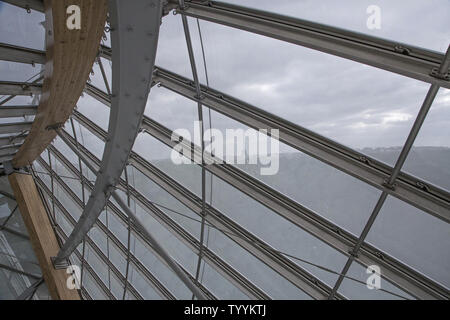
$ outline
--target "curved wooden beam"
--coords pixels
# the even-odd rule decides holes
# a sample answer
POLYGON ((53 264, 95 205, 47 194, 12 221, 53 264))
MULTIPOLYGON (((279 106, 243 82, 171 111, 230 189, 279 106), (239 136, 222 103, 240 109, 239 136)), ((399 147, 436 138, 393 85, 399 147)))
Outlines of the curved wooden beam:
POLYGON ((42 95, 35 119, 29 134, 13 160, 14 167, 23 167, 35 160, 56 136, 55 131, 47 128, 65 123, 72 112, 82 92, 97 55, 106 20, 107 0, 44 0, 46 23, 46 59, 42 95), (67 7, 71 5, 76 5, 80 7, 81 23, 81 28, 70 30, 65 23, 70 14, 66 13, 67 7))

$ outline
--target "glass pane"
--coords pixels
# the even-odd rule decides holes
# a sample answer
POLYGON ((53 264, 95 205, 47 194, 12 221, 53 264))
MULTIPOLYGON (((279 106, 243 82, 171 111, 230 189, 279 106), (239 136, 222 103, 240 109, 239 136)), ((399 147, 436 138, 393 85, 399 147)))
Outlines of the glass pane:
POLYGON ((368 235, 366 241, 429 277, 439 282, 450 289, 450 276, 448 272, 450 265, 450 252, 448 249, 450 246, 450 225, 393 197, 388 197, 368 235))
MULTIPOLYGON (((108 93, 103 77, 100 66, 97 60, 96 60, 92 68, 93 73, 91 72, 89 76, 90 80, 90 84, 101 90, 106 93, 108 93)), ((111 62, 110 61, 103 58, 101 58, 102 66, 103 66, 107 81, 110 89, 111 89, 112 81, 111 75, 112 77, 111 65, 110 67, 111 62)), ((86 93, 85 96, 87 95, 86 93)))
MULTIPOLYGON (((246 173, 271 187, 344 229, 354 234, 359 235, 368 219, 372 209, 375 205, 381 192, 373 187, 304 153, 298 151, 283 143, 279 143, 279 150, 273 150, 271 146, 265 153, 259 146, 257 151, 250 144, 257 145, 267 138, 262 134, 257 135, 257 131, 211 110, 212 127, 221 132, 226 145, 223 151, 224 159, 227 159, 227 144, 234 145, 236 140, 230 130, 241 130, 250 137, 236 153, 245 156, 245 164, 236 164, 237 167, 246 173), (256 156, 256 164, 250 163, 250 156, 256 156), (264 158, 270 159, 269 164, 263 163, 264 158), (252 141, 251 134, 256 138, 252 141), (266 168, 268 174, 262 171, 266 168)), ((217 150, 214 151, 217 156, 217 150)))
POLYGON ((209 233, 208 248, 210 249, 223 259, 244 276, 264 291, 267 295, 273 299, 311 299, 310 297, 287 280, 274 271, 222 233, 214 229, 210 229, 209 233))
MULTIPOLYGON (((110 108, 87 94, 83 94, 85 95, 79 99, 77 103, 77 111, 81 112, 85 116, 90 120, 100 126, 103 130, 108 131, 109 118, 109 114, 110 108)), ((77 134, 77 138, 79 139, 81 138, 77 134)), ((66 130, 71 133, 73 131, 66 130)))
POLYGON ((13 62, 0 60, 0 76, 1 74, 0 81, 6 81, 25 82, 30 78, 41 72, 40 66, 34 66, 22 63, 13 62))
POLYGON ((133 150, 148 161, 153 165, 168 175, 182 185, 197 195, 201 197, 201 171, 200 166, 188 164, 174 164, 170 158, 172 149, 148 134, 144 133, 138 135, 134 144, 133 150))
MULTIPOLYGON (((217 178, 214 179, 213 200, 213 206, 250 232, 277 250, 299 258, 315 264, 323 266, 333 270, 341 270, 346 261, 346 257, 311 235, 286 220, 275 213, 226 183, 217 178)), ((293 262, 299 265, 330 285, 332 285, 337 279, 336 275, 321 270, 298 260, 293 259, 293 262)))
POLYGON ((202 262, 202 267, 199 279, 199 282, 212 291, 216 295, 218 299, 248 300, 249 298, 236 287, 227 280, 219 273, 207 263, 202 262))
POLYGON ((99 159, 102 159, 104 146, 105 144, 103 141, 92 133, 86 128, 74 119, 74 124, 77 136, 78 142, 86 148, 99 159))
POLYGON ((0 34, 0 42, 31 48, 43 50, 44 48, 44 28, 41 23, 45 20, 44 14, 33 10, 28 14, 25 9, 12 5, 6 3, 2 1, 0 4, 0 30, 3 30, 0 34))
POLYGON ((158 43, 158 48, 156 58, 156 65, 169 69, 186 76, 192 76, 191 69, 187 52, 186 42, 184 36, 182 24, 180 17, 169 14, 163 18, 163 22, 160 27, 158 43))
POLYGON ((403 171, 407 172, 414 175, 450 192, 450 172, 449 168, 450 158, 450 90, 441 88, 438 93, 427 116, 424 123, 404 164, 403 171))
POLYGON ((186 135, 181 132, 178 133, 189 139, 194 133, 194 121, 198 121, 198 110, 197 103, 163 87, 154 86, 152 89, 145 111, 145 115, 172 130, 181 129, 187 130, 191 135, 186 135))
POLYGON ((163 299, 160 296, 151 285, 150 283, 140 272, 133 264, 130 264, 129 279, 130 282, 137 291, 142 295, 144 299, 153 300, 159 300, 163 299))
MULTIPOLYGON (((367 285, 368 277, 373 274, 369 270, 358 263, 354 262, 347 273, 347 278, 345 278, 340 286, 338 291, 346 297, 350 299, 377 300, 406 300, 404 299, 414 300, 414 297, 399 289, 382 277, 379 284, 380 285, 379 289, 371 287, 367 285)), ((380 270, 381 275, 383 275, 383 270, 380 270)))
POLYGON ((198 215, 193 212, 174 197, 167 192, 134 167, 129 166, 128 169, 129 184, 142 194, 158 208, 173 220, 179 224, 193 236, 199 240, 200 234, 200 225, 191 219, 198 219, 199 219, 198 215), (182 214, 188 216, 190 219, 181 215, 182 214))
MULTIPOLYGON (((60 160, 53 155, 51 157, 52 167, 53 171, 62 179, 65 184, 69 186, 72 191, 77 195, 79 199, 82 199, 82 188, 80 180, 78 176, 77 176, 71 171, 66 168, 64 164, 59 161, 60 160)), ((75 165, 77 168, 77 164, 72 164, 75 165)))
MULTIPOLYGON (((41 273, 39 265, 29 239, 17 235, 9 232, 5 229, 0 232, 0 263, 18 270, 26 272, 40 277, 41 273)), ((27 282, 28 277, 26 276, 20 275, 23 281, 27 282)))

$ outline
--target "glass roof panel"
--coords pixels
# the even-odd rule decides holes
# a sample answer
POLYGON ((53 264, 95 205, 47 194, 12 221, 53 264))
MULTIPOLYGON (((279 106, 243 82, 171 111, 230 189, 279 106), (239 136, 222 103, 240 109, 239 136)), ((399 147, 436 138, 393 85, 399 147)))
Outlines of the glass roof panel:
POLYGON ((383 0, 374 1, 366 0, 347 0, 343 1, 325 0, 318 2, 313 0, 303 1, 295 1, 283 0, 274 2, 269 0, 224 0, 223 2, 249 7, 307 20, 354 31, 378 37, 426 48, 437 51, 445 52, 448 46, 448 41, 450 34, 448 27, 448 22, 450 18, 449 2, 445 0, 424 1, 420 0, 400 0, 395 1, 383 0), (373 4, 379 8, 380 20, 379 28, 368 27, 368 19, 375 14, 373 4), (420 23, 411 23, 411 21, 420 21, 420 23))

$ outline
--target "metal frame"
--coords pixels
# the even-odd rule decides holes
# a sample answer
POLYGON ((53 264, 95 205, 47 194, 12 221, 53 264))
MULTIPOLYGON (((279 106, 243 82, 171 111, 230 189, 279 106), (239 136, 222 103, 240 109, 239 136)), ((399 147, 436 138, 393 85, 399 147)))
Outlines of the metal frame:
MULTIPOLYGON (((183 227, 173 220, 162 211, 154 205, 143 195, 132 186, 128 185, 128 189, 133 199, 151 215, 163 225, 173 234, 196 253, 199 253, 199 242, 187 231, 183 227)), ((253 284, 236 270, 207 248, 204 248, 204 259, 217 271, 251 298, 256 299, 268 300, 270 297, 253 284)), ((65 158, 63 154, 54 147, 50 147, 51 151, 66 168, 76 174, 76 168, 65 158)), ((90 152, 81 146, 80 150, 98 167, 101 162, 93 156, 90 152)), ((127 222, 125 216, 121 216, 124 226, 127 222)), ((138 232, 136 228, 132 223, 131 228, 134 232, 138 232)), ((88 187, 92 189, 92 184, 87 181, 88 187)), ((120 184, 125 185, 126 181, 121 180, 120 184)))
MULTIPOLYGON (((130 254, 131 261, 148 279, 154 286, 155 290, 159 292, 162 298, 170 299, 174 299, 174 297, 157 279, 138 259, 134 254, 130 254)), ((97 220, 96 225, 112 240, 114 245, 121 253, 125 258, 127 255, 127 249, 113 233, 99 220, 97 220)), ((73 199, 82 211, 83 207, 81 200, 63 180, 53 172, 54 173, 58 183, 69 197, 73 199)), ((78 170, 55 148, 51 146, 51 151, 65 167, 76 175, 78 170)), ((121 212, 111 201, 108 201, 107 207, 126 225, 128 220, 126 214, 121 212)), ((147 241, 143 243, 159 258, 159 260, 168 266, 167 263, 153 247, 146 237, 147 241)), ((139 229, 139 225, 132 222, 132 230, 141 237, 145 237, 139 229)), ((40 164, 49 172, 51 172, 49 166, 42 158, 38 158, 40 164)), ((201 286, 201 290, 211 298, 215 298, 213 294, 208 291, 205 287, 201 286)), ((93 184, 84 177, 84 180, 88 189, 92 191, 93 189, 93 184)), ((41 186, 49 196, 51 192, 42 181, 41 186)), ((70 215, 65 217, 69 219, 74 226, 76 223, 70 215)), ((61 209, 62 205, 57 199, 54 203, 61 209)), ((100 162, 97 158, 97 167, 100 162)), ((184 269, 185 274, 189 274, 184 269)), ((66 214, 68 212, 64 209, 66 214)))
MULTIPOLYGON (((280 141, 325 163, 396 197, 447 222, 450 222, 450 193, 438 187, 411 175, 400 172, 394 186, 386 186, 386 182, 391 174, 393 168, 381 162, 361 153, 344 146, 309 130, 256 107, 208 87, 201 86, 201 100, 202 104, 226 116, 255 129, 265 128, 280 129, 280 141)), ((198 101, 195 83, 191 80, 156 66, 154 73, 153 81, 159 85, 194 101, 198 101)), ((84 91, 109 106, 107 95, 99 89, 92 86, 87 86, 84 91)), ((102 49, 104 57, 109 58, 107 47, 102 49)))
MULTIPOLYGON (((446 222, 450 222, 450 194, 446 191, 410 175, 400 173, 394 187, 386 187, 386 182, 392 171, 391 167, 365 155, 319 135, 270 113, 209 88, 202 87, 202 103, 214 110, 254 129, 266 128, 279 129, 279 137, 280 141, 327 164, 390 194, 420 209, 425 211, 446 222)), ((180 94, 192 100, 197 102, 195 89, 192 85, 192 81, 157 67, 155 71, 154 81, 163 87, 180 94)))
MULTIPOLYGON (((358 242, 358 238, 345 230, 323 218, 312 210, 306 208, 275 190, 231 165, 224 164, 218 165, 214 164, 206 166, 206 169, 216 176, 248 195, 294 224, 348 256, 358 242)), ((375 264, 383 267, 383 276, 397 286, 417 298, 425 299, 436 298, 450 298, 449 292, 441 285, 387 254, 367 243, 363 243, 356 259, 360 263, 366 266, 375 264)), ((173 132, 145 116, 142 125, 143 130, 171 148, 177 142, 172 139, 173 132)), ((77 121, 102 140, 106 139, 106 133, 98 126, 79 112, 75 111, 74 116, 77 121)), ((200 148, 191 144, 191 142, 184 139, 181 143, 191 148, 196 153, 200 153, 200 148)), ((210 154, 204 155, 210 164, 213 160, 210 154)), ((133 153, 132 160, 137 155, 133 153)), ((193 159, 193 153, 190 158, 193 159)))
MULTIPOLYGON (((237 243, 243 248, 277 272, 282 276, 309 295, 317 299, 325 299, 332 290, 325 283, 310 274, 310 273, 286 258, 261 240, 227 217, 216 209, 205 204, 206 216, 206 221, 221 230, 229 231, 225 235, 237 243), (238 236, 230 236, 230 233, 238 236)), ((132 152, 129 159, 129 163, 173 196, 190 209, 201 217, 202 207, 202 201, 198 197, 162 172, 147 161, 134 152, 132 152)), ((62 131, 60 136, 67 145, 70 140, 70 135, 62 131)), ((99 128, 103 135, 98 135, 101 139, 105 140, 106 133, 99 128)), ((95 163, 95 156, 91 155, 90 162, 95 163)), ((85 149, 80 149, 87 153, 85 149)))
MULTIPOLYGON (((75 246, 80 235, 87 232, 97 217, 94 202, 99 206, 108 201, 108 197, 111 192, 126 214, 115 208, 124 223, 133 214, 112 189, 114 186, 123 188, 153 216, 197 253, 212 265, 248 295, 264 298, 265 293, 259 291, 240 274, 227 269, 226 264, 214 262, 214 254, 172 220, 120 177, 129 156, 130 164, 207 221, 219 229, 230 231, 240 237, 228 236, 252 254, 314 298, 345 298, 338 294, 339 287, 353 260, 365 265, 378 264, 384 268, 382 275, 400 288, 417 298, 450 299, 449 290, 364 241, 387 196, 391 195, 428 213, 446 223, 450 223, 450 194, 445 190, 401 171, 404 162, 431 105, 439 87, 450 88, 449 49, 446 61, 441 53, 320 24, 229 4, 212 1, 191 0, 186 6, 182 0, 169 0, 163 9, 159 0, 156 5, 159 16, 156 22, 172 8, 182 16, 194 81, 160 68, 155 68, 152 81, 144 76, 147 89, 135 94, 131 89, 138 86, 130 74, 142 71, 124 63, 124 47, 142 47, 142 43, 130 36, 137 31, 131 25, 137 21, 135 15, 126 28, 116 27, 116 11, 112 11, 112 28, 113 44, 121 42, 118 48, 100 47, 99 56, 110 59, 114 53, 113 70, 114 76, 112 96, 87 83, 85 91, 108 106, 113 101, 108 134, 78 112, 74 113, 76 119, 94 134, 107 142, 102 163, 78 143, 76 149, 83 152, 100 169, 92 197, 89 201, 84 226, 79 223, 74 227, 82 231, 65 242, 67 247, 75 246), (272 128, 280 130, 280 140, 290 146, 381 190, 381 195, 361 235, 357 237, 231 165, 202 166, 202 176, 208 171, 349 257, 348 261, 333 288, 328 288, 311 275, 275 254, 266 244, 210 206, 205 205, 204 193, 205 181, 202 177, 202 200, 138 155, 130 150, 139 128, 171 147, 171 130, 146 117, 139 126, 150 85, 157 83, 198 103, 200 120, 203 105, 255 129, 272 128), (197 77, 187 22, 187 16, 225 25, 288 42, 389 71, 432 84, 396 164, 392 167, 276 116, 208 87, 201 86, 197 77), (120 114, 118 101, 127 101, 127 112, 120 114), (257 246, 248 244, 256 240, 257 246), (135 43, 125 45, 125 40, 135 43)), ((42 63, 45 52, 0 43, 0 59, 24 63, 42 63)), ((0 94, 23 95, 40 93, 41 85, 3 81, 0 85, 0 94)), ((131 229, 142 237, 157 255, 161 254, 145 228, 141 229, 138 222, 131 225, 131 229)), ((27 9, 43 10, 42 0, 9 0, 8 2, 27 9)), ((13 157, 10 138, 0 138, 4 146, 0 151, 0 162, 13 157)), ((24 116, 19 109, 11 111, 0 109, 0 117, 24 116)), ((0 131, 8 132, 26 124, 15 123, 0 126, 0 131)), ((154 51, 144 59, 152 65, 147 71, 151 74, 154 58, 154 51)), ((156 35, 151 31, 145 35, 153 39, 152 50, 156 50, 156 35)), ((203 157, 203 146, 194 146, 194 153, 203 157)), ((92 189, 93 185, 78 172, 83 181, 92 189)), ((63 132, 67 145, 71 137, 63 132)), ((103 263, 111 264, 107 257, 103 256, 103 263)), ((185 144, 193 146, 190 141, 182 140, 185 144)), ((99 66, 106 81, 103 66, 99 66)), ((127 251, 120 242, 122 253, 127 251)), ((58 150, 48 147, 55 154, 58 150)), ((109 1, 118 5, 118 0, 109 1)), ((145 22, 138 19, 143 27, 145 22)), ((125 288, 129 284, 125 278, 125 288)), ((203 291, 201 284, 196 283, 203 291)))
MULTIPOLYGON (((395 165, 391 175, 386 183, 388 187, 393 187, 394 184, 409 153, 424 121, 428 112, 430 109, 439 89, 439 85, 433 84, 431 85, 417 116, 395 165)), ((354 259, 357 255, 377 216, 385 202, 388 195, 387 191, 383 191, 364 228, 359 237, 357 242, 352 250, 348 259, 328 299, 333 299, 340 286, 354 259)), ((445 57, 439 69, 440 74, 444 72, 450 67, 450 47, 449 47, 445 57)))
MULTIPOLYGON (((399 74, 446 88, 450 88, 450 74, 447 69, 444 73, 438 73, 437 69, 443 59, 444 55, 440 53, 408 45, 334 27, 299 19, 289 17, 254 9, 214 1, 192 0, 185 9, 178 6, 175 12, 185 15, 247 31, 295 44, 362 63, 399 74)), ((170 0, 169 3, 177 3, 177 0, 170 0)))

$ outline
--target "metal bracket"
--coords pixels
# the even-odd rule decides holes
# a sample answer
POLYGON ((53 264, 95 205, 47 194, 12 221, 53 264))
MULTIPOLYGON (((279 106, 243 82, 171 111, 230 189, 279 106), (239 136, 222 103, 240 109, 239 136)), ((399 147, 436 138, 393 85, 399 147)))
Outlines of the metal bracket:
POLYGON ((7 161, 3 163, 5 173, 7 174, 5 175, 9 175, 15 172, 15 170, 14 169, 11 161, 7 161))
POLYGON ((434 69, 433 67, 430 73, 430 76, 435 77, 435 78, 447 81, 450 81, 450 71, 448 71, 444 73, 440 73, 438 67, 435 67, 434 69))
POLYGON ((8 175, 15 173, 28 174, 30 174, 29 170, 26 167, 17 169, 13 167, 11 160, 3 162, 4 170, 5 174, 8 175))
POLYGON ((57 130, 61 129, 64 125, 63 121, 58 123, 52 124, 47 126, 46 129, 47 130, 57 130))
POLYGON ((353 248, 348 251, 349 255, 355 258, 358 258, 359 256, 357 252, 355 252, 355 251, 353 248))
POLYGON ((394 51, 398 53, 400 53, 406 55, 410 55, 411 51, 410 49, 401 45, 397 45, 394 47, 394 51))
POLYGON ((396 186, 396 184, 395 183, 389 184, 388 179, 385 179, 383 183, 382 182, 382 186, 390 190, 394 191, 396 186))
POLYGON ((70 265, 67 259, 64 259, 60 261, 57 261, 56 257, 51 257, 50 259, 55 269, 67 269, 69 266, 70 265))

